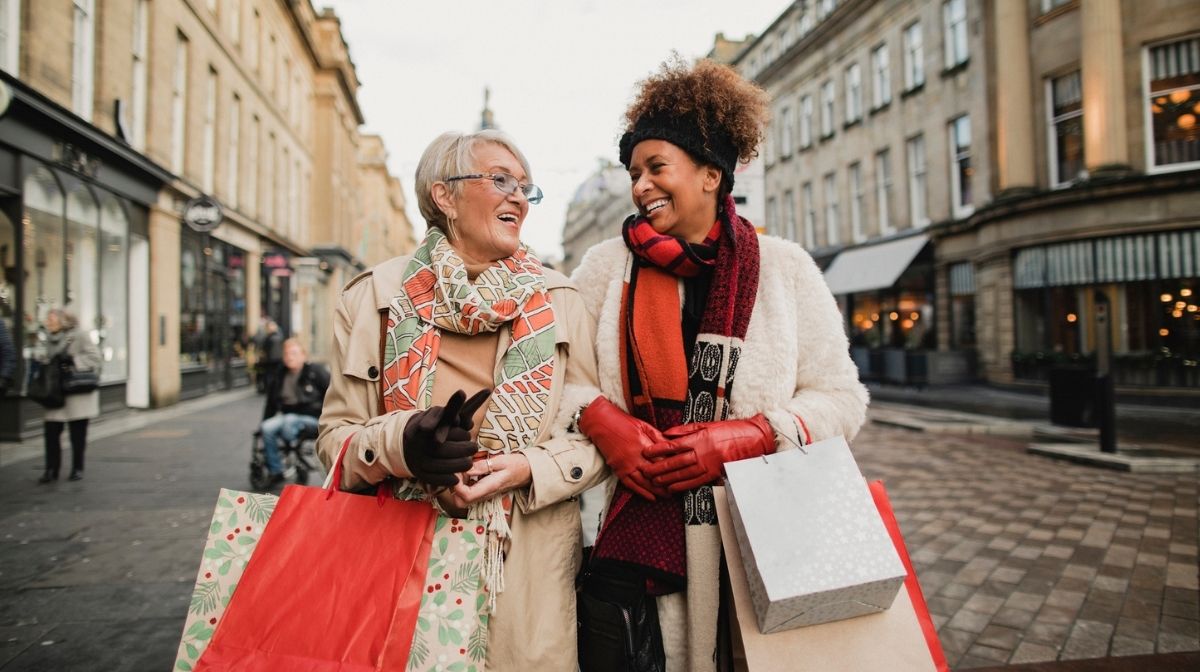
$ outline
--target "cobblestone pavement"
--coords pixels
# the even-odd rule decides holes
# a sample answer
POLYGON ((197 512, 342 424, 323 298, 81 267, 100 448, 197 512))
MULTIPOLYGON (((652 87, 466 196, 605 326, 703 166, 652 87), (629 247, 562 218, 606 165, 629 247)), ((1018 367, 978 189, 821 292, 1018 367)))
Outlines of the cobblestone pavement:
POLYGON ((853 443, 864 476, 884 479, 949 662, 956 670, 1019 663, 1200 650, 1200 592, 1198 588, 1198 475, 1132 475, 1025 454, 1023 442, 991 437, 932 434, 868 425, 853 443))

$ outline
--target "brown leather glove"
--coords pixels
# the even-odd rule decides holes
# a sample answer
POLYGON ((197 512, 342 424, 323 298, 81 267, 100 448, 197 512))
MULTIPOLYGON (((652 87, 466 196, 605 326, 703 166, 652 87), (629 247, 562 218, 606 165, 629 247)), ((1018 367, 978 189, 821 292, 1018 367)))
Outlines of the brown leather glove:
POLYGON ((642 473, 642 469, 650 464, 643 456, 643 451, 657 443, 664 441, 664 436, 653 426, 628 414, 604 397, 597 397, 580 415, 579 430, 591 439, 600 451, 623 485, 647 500, 655 501, 656 496, 667 496, 666 489, 654 486, 642 473))
POLYGON ((723 476, 723 467, 725 463, 773 453, 775 449, 774 433, 765 417, 760 414, 747 419, 695 423, 674 427, 663 433, 666 440, 647 449, 643 455, 653 463, 641 470, 658 486, 667 488, 673 494, 712 483, 723 476))
POLYGON ((458 474, 471 468, 472 457, 478 450, 477 444, 470 436, 475 411, 487 400, 492 390, 485 388, 467 400, 464 391, 458 390, 450 397, 445 406, 432 406, 413 415, 406 424, 403 435, 403 449, 406 466, 415 479, 432 485, 450 487, 459 482, 458 474))

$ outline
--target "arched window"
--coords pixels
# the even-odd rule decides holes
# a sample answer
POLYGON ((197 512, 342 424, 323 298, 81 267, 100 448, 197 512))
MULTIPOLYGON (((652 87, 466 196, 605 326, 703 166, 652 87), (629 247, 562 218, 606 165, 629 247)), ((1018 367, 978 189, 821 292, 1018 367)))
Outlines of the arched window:
POLYGON ((23 191, 24 195, 23 235, 24 255, 24 293, 22 327, 31 338, 26 338, 25 343, 36 342, 34 337, 48 310, 55 307, 60 307, 65 303, 64 264, 65 231, 64 224, 65 197, 57 179, 46 166, 38 166, 25 180, 23 191))
POLYGON ((99 310, 99 295, 97 283, 99 276, 98 240, 99 226, 99 208, 95 197, 87 185, 81 182, 69 183, 67 196, 66 295, 66 308, 77 316, 80 329, 90 336, 95 344, 99 342, 98 314, 99 310))
POLYGON ((100 348, 104 361, 102 381, 117 381, 126 379, 128 368, 128 282, 129 216, 122 201, 111 193, 102 191, 100 195, 100 230, 99 234, 100 266, 99 289, 101 299, 98 326, 100 333, 100 348))

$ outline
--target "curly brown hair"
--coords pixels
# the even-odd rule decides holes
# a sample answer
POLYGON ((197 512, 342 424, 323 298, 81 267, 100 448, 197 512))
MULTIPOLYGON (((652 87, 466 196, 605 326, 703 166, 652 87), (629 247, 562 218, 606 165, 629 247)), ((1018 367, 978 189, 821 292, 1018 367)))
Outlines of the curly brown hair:
POLYGON ((740 162, 746 163, 758 155, 757 147, 764 138, 764 126, 769 118, 769 101, 765 91, 742 77, 732 68, 704 58, 691 66, 676 55, 660 66, 658 72, 639 82, 637 96, 625 113, 626 131, 632 131, 639 118, 667 113, 679 116, 694 114, 698 120, 699 130, 707 146, 711 128, 716 127, 725 131, 733 142, 740 162))

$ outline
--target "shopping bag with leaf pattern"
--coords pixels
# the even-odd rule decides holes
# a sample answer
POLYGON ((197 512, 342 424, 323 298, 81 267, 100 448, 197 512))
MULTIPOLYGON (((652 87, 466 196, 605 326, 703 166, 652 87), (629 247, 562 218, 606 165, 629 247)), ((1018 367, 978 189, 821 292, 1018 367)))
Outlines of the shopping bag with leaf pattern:
POLYGON ((222 489, 219 494, 206 541, 174 669, 181 672, 190 672, 207 646, 241 576, 252 551, 263 531, 278 500, 278 496, 222 489))

